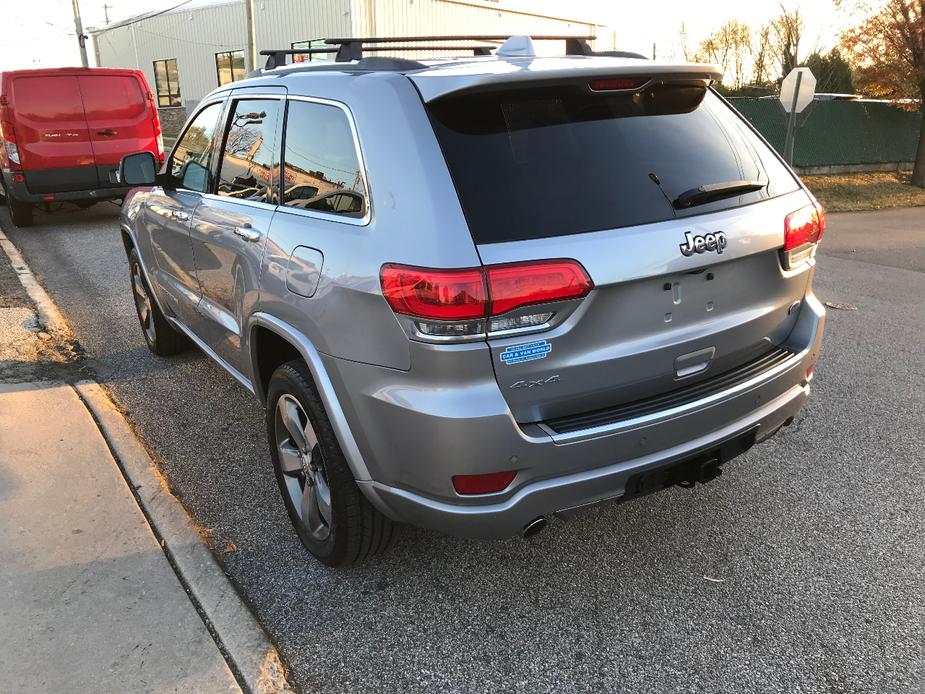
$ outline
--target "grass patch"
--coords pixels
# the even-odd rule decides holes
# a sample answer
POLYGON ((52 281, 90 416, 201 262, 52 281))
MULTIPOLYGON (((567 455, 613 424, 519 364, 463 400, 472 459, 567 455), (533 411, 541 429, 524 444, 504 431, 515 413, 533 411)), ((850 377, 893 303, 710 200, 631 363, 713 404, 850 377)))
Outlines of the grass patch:
POLYGON ((925 206, 925 190, 909 184, 911 174, 892 172, 871 172, 836 175, 809 175, 801 177, 803 181, 828 211, 834 212, 839 211, 873 210, 897 207, 925 206))

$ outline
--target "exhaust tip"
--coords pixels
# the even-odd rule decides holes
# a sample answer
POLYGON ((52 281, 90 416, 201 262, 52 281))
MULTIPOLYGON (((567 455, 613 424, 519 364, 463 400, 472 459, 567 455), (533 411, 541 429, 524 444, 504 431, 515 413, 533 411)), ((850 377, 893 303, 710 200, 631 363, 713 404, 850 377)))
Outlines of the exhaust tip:
POLYGON ((520 534, 523 539, 527 539, 536 535, 546 528, 548 524, 547 518, 543 516, 540 516, 525 525, 520 534))

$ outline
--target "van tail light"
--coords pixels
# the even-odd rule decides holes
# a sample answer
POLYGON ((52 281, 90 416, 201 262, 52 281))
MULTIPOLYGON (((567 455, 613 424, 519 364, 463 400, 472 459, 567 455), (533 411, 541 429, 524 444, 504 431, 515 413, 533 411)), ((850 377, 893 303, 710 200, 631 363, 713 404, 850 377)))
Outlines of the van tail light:
POLYGON ((156 156, 159 161, 163 162, 165 158, 165 149, 161 126, 158 113, 156 108, 154 108, 154 114, 152 120, 152 128, 155 135, 157 148, 156 156))
POLYGON ((817 201, 791 213, 785 217, 784 228, 784 251, 786 264, 788 269, 811 257, 825 230, 825 210, 817 201))
POLYGON ((504 315, 525 307, 581 298, 589 294, 593 284, 583 267, 575 260, 549 260, 449 270, 420 268, 393 264, 385 264, 380 272, 384 298, 395 312, 413 318, 418 331, 427 337, 444 339, 473 337, 503 330, 534 328, 547 323, 554 313, 544 310, 513 316, 504 315))
POLYGON ((2 137, 6 156, 9 161, 12 169, 21 167, 21 161, 16 140, 15 132, 11 123, 4 120, 0 125, 0 137, 2 137))

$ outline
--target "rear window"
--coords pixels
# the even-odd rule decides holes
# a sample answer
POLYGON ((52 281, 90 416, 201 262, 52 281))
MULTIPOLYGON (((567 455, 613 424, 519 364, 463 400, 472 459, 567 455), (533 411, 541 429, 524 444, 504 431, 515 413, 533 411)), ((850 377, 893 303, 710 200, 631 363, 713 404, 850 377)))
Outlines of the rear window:
POLYGON ((697 86, 660 85, 635 94, 595 93, 577 85, 481 93, 440 99, 428 106, 434 129, 446 159, 474 240, 481 244, 549 237, 643 224, 744 205, 797 189, 797 182, 776 157, 715 94, 697 86), (759 180, 766 188, 677 211, 672 203, 681 194, 701 185, 759 180))
POLYGON ((147 109, 146 97, 137 79, 130 76, 91 75, 79 77, 80 87, 87 118, 134 118, 144 113, 147 109))
POLYGON ((40 122, 60 122, 70 119, 83 120, 84 114, 82 102, 77 80, 74 76, 41 76, 37 77, 17 77, 14 82, 13 91, 13 107, 17 116, 40 122))

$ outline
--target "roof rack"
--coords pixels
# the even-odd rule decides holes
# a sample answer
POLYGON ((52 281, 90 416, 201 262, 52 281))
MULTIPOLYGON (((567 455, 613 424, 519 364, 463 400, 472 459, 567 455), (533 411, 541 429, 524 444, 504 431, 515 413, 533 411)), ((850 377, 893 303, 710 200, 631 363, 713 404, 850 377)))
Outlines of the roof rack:
MULTIPOLYGON (((269 70, 286 65, 286 56, 299 55, 335 54, 335 62, 347 62, 363 60, 364 53, 384 51, 472 51, 475 56, 491 55, 491 50, 499 47, 491 45, 438 45, 442 42, 453 42, 470 41, 489 42, 506 41, 512 37, 505 35, 456 35, 445 36, 322 38, 311 41, 326 44, 320 47, 300 49, 277 49, 260 51, 261 55, 267 56, 265 69, 269 70)), ((595 55, 587 41, 595 40, 597 36, 542 35, 529 37, 533 40, 562 40, 566 42, 566 55, 595 55)))

